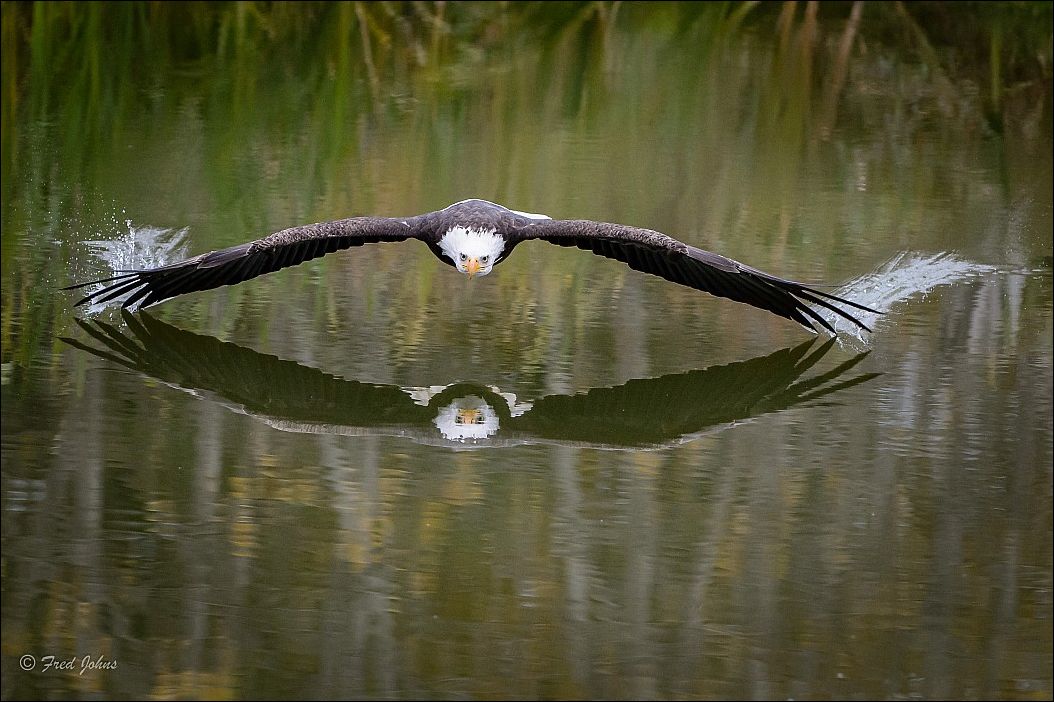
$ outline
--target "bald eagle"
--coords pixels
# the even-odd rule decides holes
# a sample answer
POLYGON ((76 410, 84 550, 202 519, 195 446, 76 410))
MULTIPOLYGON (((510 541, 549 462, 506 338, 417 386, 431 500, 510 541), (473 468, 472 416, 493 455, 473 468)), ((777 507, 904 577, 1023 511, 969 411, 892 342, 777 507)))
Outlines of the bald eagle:
POLYGON ((116 276, 65 287, 64 291, 102 283, 110 284, 85 296, 76 303, 107 302, 126 294, 122 307, 144 307, 184 294, 235 284, 337 251, 370 243, 421 240, 443 262, 470 276, 486 276, 522 242, 539 239, 559 246, 576 247, 626 263, 633 269, 721 297, 752 305, 793 321, 816 333, 815 322, 833 335, 834 327, 805 303, 826 308, 869 332, 871 328, 834 303, 880 315, 871 308, 790 280, 774 276, 731 259, 688 245, 657 231, 625 225, 585 220, 554 220, 547 216, 517 211, 483 200, 469 199, 433 212, 410 217, 358 217, 293 227, 276 232, 260 239, 151 269, 118 271, 116 276))

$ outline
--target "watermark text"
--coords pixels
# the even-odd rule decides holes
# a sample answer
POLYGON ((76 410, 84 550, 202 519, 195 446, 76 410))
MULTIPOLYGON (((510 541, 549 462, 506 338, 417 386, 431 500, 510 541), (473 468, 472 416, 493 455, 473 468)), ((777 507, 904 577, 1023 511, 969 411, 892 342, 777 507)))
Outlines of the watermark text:
POLYGON ((28 672, 36 670, 40 672, 65 671, 74 672, 82 676, 87 672, 108 670, 112 671, 118 669, 118 662, 101 655, 94 656, 90 655, 65 657, 59 657, 52 655, 45 655, 38 660, 32 655, 27 654, 20 657, 19 664, 21 669, 28 672))

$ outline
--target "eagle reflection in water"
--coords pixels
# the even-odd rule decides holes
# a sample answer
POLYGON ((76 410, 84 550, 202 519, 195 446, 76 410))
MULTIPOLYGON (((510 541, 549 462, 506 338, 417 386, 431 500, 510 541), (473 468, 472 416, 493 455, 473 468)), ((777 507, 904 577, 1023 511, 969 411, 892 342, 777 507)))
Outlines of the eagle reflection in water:
POLYGON ((100 347, 72 338, 62 339, 70 345, 198 396, 203 396, 284 431, 346 435, 381 435, 407 438, 418 443, 463 448, 495 447, 537 443, 595 447, 604 449, 656 448, 678 444, 748 419, 800 405, 868 381, 880 374, 852 372, 867 354, 863 352, 821 371, 820 362, 836 344, 833 338, 822 343, 815 339, 758 358, 653 378, 630 380, 618 386, 593 388, 573 394, 553 394, 527 402, 496 386, 472 382, 415 387, 358 382, 207 336, 181 330, 145 314, 125 314, 124 329, 99 321, 77 323, 100 347))
POLYGON ((496 433, 500 425, 500 421, 494 409, 481 398, 474 394, 457 399, 449 405, 440 409, 434 421, 435 426, 445 438, 457 441, 484 439, 496 433))

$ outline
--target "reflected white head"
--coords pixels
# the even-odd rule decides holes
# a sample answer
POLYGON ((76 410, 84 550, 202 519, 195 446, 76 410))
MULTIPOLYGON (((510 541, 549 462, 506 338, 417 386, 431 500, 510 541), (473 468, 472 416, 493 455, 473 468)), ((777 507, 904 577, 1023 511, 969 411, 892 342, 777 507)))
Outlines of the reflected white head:
POLYGON ((482 229, 471 229, 460 226, 454 226, 446 232, 439 242, 439 246, 443 253, 453 261, 458 270, 471 276, 476 275, 483 276, 489 274, 504 248, 504 241, 494 230, 482 229))
POLYGON ((478 396, 471 395, 458 398, 448 405, 440 409, 433 422, 445 438, 457 441, 474 440, 487 438, 499 430, 499 417, 491 406, 478 396))

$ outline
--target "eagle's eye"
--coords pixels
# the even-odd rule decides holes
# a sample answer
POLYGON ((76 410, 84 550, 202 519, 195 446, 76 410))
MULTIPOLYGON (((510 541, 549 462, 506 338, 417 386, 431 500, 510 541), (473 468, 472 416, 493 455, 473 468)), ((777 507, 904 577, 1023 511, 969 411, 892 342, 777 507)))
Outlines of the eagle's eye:
POLYGON ((467 255, 464 253, 460 253, 460 255, 459 256, 461 261, 463 261, 467 260, 467 255))
POLYGON ((488 256, 481 256, 480 258, 480 262, 484 264, 488 263, 490 257, 488 256))

